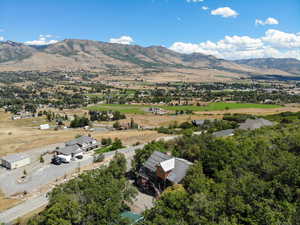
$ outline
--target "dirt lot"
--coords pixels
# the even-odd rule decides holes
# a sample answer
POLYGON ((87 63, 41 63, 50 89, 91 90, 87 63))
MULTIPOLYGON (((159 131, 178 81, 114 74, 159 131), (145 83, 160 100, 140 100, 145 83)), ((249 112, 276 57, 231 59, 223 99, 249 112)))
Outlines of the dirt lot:
POLYGON ((6 198, 2 192, 0 190, 0 212, 5 210, 20 203, 21 201, 20 199, 6 198))

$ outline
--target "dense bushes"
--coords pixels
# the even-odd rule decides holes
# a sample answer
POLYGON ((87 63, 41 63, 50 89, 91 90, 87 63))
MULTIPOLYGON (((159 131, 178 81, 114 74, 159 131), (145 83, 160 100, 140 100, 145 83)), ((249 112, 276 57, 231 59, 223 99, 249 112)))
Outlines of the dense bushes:
POLYGON ((89 119, 85 117, 83 117, 75 116, 74 120, 71 121, 70 126, 72 128, 76 128, 88 126, 90 123, 89 119))
POLYGON ((185 136, 171 143, 159 144, 153 143, 136 155, 136 170, 154 150, 172 151, 173 155, 187 159, 194 163, 183 182, 183 188, 171 190, 162 195, 161 199, 157 201, 153 209, 146 211, 144 225, 165 224, 192 225, 190 224, 220 225, 274 225, 278 224, 293 225, 300 224, 300 123, 289 125, 280 124, 276 127, 265 128, 254 131, 242 131, 230 138, 213 138, 208 134, 190 137, 185 136))

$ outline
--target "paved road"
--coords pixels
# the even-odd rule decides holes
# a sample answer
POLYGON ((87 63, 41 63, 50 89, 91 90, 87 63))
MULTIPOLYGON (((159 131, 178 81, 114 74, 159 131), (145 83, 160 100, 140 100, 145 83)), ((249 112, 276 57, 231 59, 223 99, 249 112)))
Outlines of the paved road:
MULTIPOLYGON (((15 178, 12 178, 13 176, 0 177, 0 180, 4 179, 8 179, 9 181, 4 183, 2 181, 0 185, 2 189, 4 186, 5 193, 13 193, 22 190, 32 188, 37 188, 44 185, 57 178, 64 176, 66 173, 66 171, 71 171, 78 168, 78 161, 69 164, 59 165, 61 166, 49 165, 41 170, 36 171, 28 182, 21 184, 16 184, 15 178)), ((22 203, 10 209, 0 213, 0 222, 4 222, 6 224, 10 224, 17 219, 39 208, 48 204, 48 200, 45 195, 40 195, 40 196, 29 199, 22 203)), ((133 146, 122 149, 116 151, 108 152, 104 154, 106 159, 112 159, 116 152, 123 153, 127 160, 127 168, 131 168, 131 161, 137 149, 142 149, 144 146, 144 144, 136 146, 133 146)), ((86 156, 85 159, 80 161, 81 166, 90 164, 94 161, 92 156, 86 156)))
POLYGON ((11 224, 19 218, 28 214, 36 209, 47 205, 48 204, 48 200, 45 194, 29 199, 22 203, 16 206, 1 213, 0 214, 0 222, 4 223, 5 224, 11 224))
POLYGON ((59 166, 51 164, 43 164, 39 163, 35 165, 35 168, 31 168, 32 173, 27 171, 28 174, 25 181, 21 182, 21 178, 24 169, 18 170, 7 171, 6 173, 0 174, 0 180, 6 182, 0 182, 0 187, 3 192, 6 196, 9 196, 24 192, 25 191, 29 193, 35 191, 41 187, 56 180, 57 179, 73 172, 78 168, 93 163, 93 156, 89 155, 85 155, 82 160, 73 161, 68 164, 63 164, 59 166))
MULTIPOLYGON (((57 179, 62 177, 66 174, 69 174, 80 166, 85 166, 93 163, 93 156, 87 154, 82 160, 73 162, 69 164, 65 164, 58 166, 53 165, 49 164, 45 165, 36 165, 40 167, 31 174, 26 182, 20 183, 17 182, 16 177, 21 176, 23 170, 18 170, 8 171, 4 173, 0 174, 0 180, 5 180, 5 182, 0 182, 0 187, 4 192, 7 196, 24 191, 32 192, 37 189, 57 179)), ((27 200, 24 202, 10 209, 0 213, 0 222, 4 222, 6 224, 11 224, 15 220, 39 208, 48 204, 48 200, 45 194, 27 200)), ((142 145, 133 146, 118 150, 110 152, 104 153, 105 159, 112 159, 116 152, 122 153, 126 156, 127 162, 127 168, 131 168, 131 162, 134 156, 137 149, 142 149, 146 144, 140 144, 142 145)), ((41 149, 37 149, 33 151, 36 158, 41 152, 45 152, 59 145, 54 145, 48 148, 41 149)), ((167 141, 177 138, 181 136, 168 136, 170 137, 160 138, 161 139, 167 141)), ((146 208, 151 207, 151 201, 153 200, 148 200, 149 204, 145 205, 146 208)))

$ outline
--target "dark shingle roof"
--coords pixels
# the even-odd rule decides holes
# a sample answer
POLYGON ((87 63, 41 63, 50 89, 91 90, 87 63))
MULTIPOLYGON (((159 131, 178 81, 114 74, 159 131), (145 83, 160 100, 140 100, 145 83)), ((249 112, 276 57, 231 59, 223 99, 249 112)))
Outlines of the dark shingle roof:
POLYGON ((151 171, 154 172, 156 171, 156 167, 159 163, 172 158, 173 157, 166 154, 156 151, 152 153, 152 154, 144 164, 144 168, 145 167, 151 171))
POLYGON ((66 142, 66 145, 69 146, 78 144, 82 144, 92 142, 94 139, 88 136, 82 136, 80 137, 79 137, 73 140, 66 142))
POLYGON ((175 158, 175 167, 172 171, 167 178, 171 182, 176 184, 181 182, 184 177, 185 177, 187 172, 189 168, 192 164, 192 163, 186 160, 178 158, 175 158))
POLYGON ((240 124, 239 129, 246 130, 254 130, 260 128, 264 126, 272 126, 273 124, 273 122, 267 120, 262 118, 258 119, 247 119, 244 123, 240 124))
MULTIPOLYGON (((192 165, 192 163, 186 160, 179 158, 175 158, 175 168, 172 170, 167 178, 167 179, 173 183, 180 183, 185 176, 187 172, 190 165, 192 165)), ((175 157, 156 151, 152 153, 152 154, 144 164, 144 166, 152 172, 155 173, 156 171, 156 166, 160 163, 169 159, 173 158, 175 157)))
POLYGON ((56 151, 60 154, 67 155, 71 155, 73 152, 73 154, 77 154, 83 151, 82 150, 78 145, 71 145, 73 146, 68 146, 61 149, 59 149, 56 151))

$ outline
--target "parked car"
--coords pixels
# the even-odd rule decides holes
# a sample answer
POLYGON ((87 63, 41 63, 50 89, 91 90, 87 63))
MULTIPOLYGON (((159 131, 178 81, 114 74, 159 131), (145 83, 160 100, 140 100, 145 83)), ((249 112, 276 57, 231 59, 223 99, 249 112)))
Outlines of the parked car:
POLYGON ((59 165, 63 163, 62 162, 61 158, 57 157, 53 157, 51 161, 51 163, 55 165, 59 165))
POLYGON ((83 155, 77 155, 76 158, 79 159, 83 159, 83 155))

